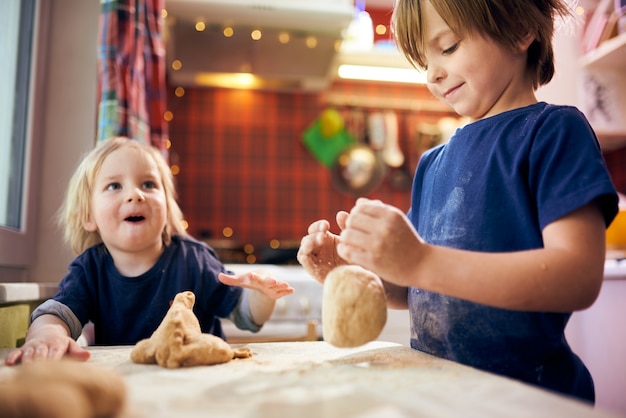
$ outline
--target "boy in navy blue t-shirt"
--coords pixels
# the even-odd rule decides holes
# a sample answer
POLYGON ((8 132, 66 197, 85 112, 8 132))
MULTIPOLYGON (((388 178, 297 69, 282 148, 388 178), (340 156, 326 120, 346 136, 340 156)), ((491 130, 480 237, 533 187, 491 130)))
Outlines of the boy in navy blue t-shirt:
POLYGON ((419 162, 413 184, 411 207, 408 214, 377 200, 359 199, 349 213, 338 212, 336 219, 342 233, 332 234, 328 220, 313 222, 302 241, 297 259, 321 283, 332 268, 345 263, 361 265, 383 278, 390 307, 410 309, 412 348, 593 402, 595 389, 588 370, 567 344, 563 331, 572 312, 589 307, 595 300, 602 284, 605 255, 605 229, 616 215, 618 199, 595 136, 584 116, 576 108, 536 102, 535 89, 551 80, 554 72, 552 39, 555 16, 568 17, 568 5, 562 0, 470 0, 397 0, 392 21, 397 44, 414 65, 427 71, 427 86, 435 96, 471 122, 456 131, 448 142, 425 153, 419 162))

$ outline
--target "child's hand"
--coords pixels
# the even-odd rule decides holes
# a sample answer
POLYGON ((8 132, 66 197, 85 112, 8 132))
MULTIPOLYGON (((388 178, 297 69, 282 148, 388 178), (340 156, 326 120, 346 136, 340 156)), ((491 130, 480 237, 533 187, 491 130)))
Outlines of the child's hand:
MULTIPOLYGON (((297 256, 298 261, 313 278, 323 284, 327 274, 337 266, 346 264, 348 263, 337 254, 337 245, 340 239, 339 236, 330 232, 330 224, 325 220, 320 220, 311 224, 308 229, 308 234, 302 240, 297 256)), ((341 211, 337 213, 336 220, 339 227, 343 230, 348 216, 347 212, 341 211)))
POLYGON ((224 284, 232 286, 239 286, 258 291, 272 299, 277 299, 293 293, 294 289, 286 282, 278 280, 263 271, 252 271, 241 274, 230 275, 223 273, 219 274, 218 279, 224 284))
POLYGON ((21 347, 9 353, 5 359, 5 364, 9 366, 15 365, 19 363, 25 364, 40 360, 60 360, 67 355, 69 357, 75 360, 87 361, 90 357, 90 352, 82 347, 74 340, 70 337, 66 336, 54 336, 45 338, 34 338, 29 340, 21 347))

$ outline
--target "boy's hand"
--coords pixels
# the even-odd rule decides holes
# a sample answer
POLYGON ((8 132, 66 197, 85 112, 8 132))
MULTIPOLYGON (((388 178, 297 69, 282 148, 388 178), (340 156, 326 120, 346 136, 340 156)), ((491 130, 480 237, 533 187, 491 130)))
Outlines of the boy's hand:
POLYGON ((382 201, 359 198, 352 209, 341 233, 337 251, 340 256, 351 264, 359 265, 373 272, 385 280, 406 288, 407 283, 399 281, 407 277, 406 272, 417 271, 417 266, 423 262, 428 247, 418 234, 404 212, 397 208, 383 203, 382 201))
POLYGON ((277 299, 293 293, 294 289, 286 282, 277 279, 262 271, 252 271, 241 274, 231 275, 220 273, 218 277, 219 281, 230 286, 238 286, 258 291, 272 299, 277 299))

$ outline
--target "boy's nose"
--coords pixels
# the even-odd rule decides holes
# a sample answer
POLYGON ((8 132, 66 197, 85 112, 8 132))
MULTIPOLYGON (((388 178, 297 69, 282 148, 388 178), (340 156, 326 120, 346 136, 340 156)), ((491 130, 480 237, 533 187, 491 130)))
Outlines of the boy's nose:
POLYGON ((437 83, 439 82, 445 78, 445 74, 443 70, 440 66, 434 65, 435 64, 431 65, 430 62, 427 71, 427 82, 433 84, 433 83, 437 83))

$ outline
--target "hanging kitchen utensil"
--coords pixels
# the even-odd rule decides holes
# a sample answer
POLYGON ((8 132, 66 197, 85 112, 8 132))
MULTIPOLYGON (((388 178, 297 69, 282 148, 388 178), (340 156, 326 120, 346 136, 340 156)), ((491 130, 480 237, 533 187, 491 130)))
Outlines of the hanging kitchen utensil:
POLYGON ((367 120, 368 133, 367 136, 371 148, 376 151, 381 151, 385 148, 387 132, 386 131, 385 117, 382 112, 373 112, 368 115, 367 120))
POLYGON ((409 168, 408 163, 400 147, 399 140, 399 124, 397 114, 391 110, 386 110, 383 115, 385 130, 385 139, 382 153, 382 157, 385 163, 389 168, 387 178, 390 185, 394 190, 406 191, 411 189, 412 181, 412 174, 409 168))
POLYGON ((405 159, 399 145, 398 134, 398 119, 396 114, 393 110, 389 110, 384 113, 385 137, 384 147, 382 153, 383 159, 388 166, 393 167, 401 167, 403 164, 405 159))
POLYGON ((399 167, 393 167, 389 173, 388 177, 391 187, 396 190, 402 191, 406 191, 411 190, 412 184, 412 174, 410 171, 408 166, 405 160, 405 163, 399 167))
POLYGON ((350 116, 351 120, 347 121, 347 125, 358 130, 353 132, 355 136, 357 143, 347 148, 338 155, 335 161, 332 171, 332 179, 333 183, 340 191, 360 196, 366 195, 377 188, 383 180, 385 172, 385 167, 384 163, 377 153, 369 146, 364 143, 365 137, 365 129, 364 116, 362 112, 358 110, 353 110, 350 116))
POLYGON ((345 130, 344 121, 337 119, 341 117, 334 109, 325 109, 320 116, 303 134, 302 139, 309 152, 321 163, 330 168, 334 165, 335 160, 340 153, 350 146, 355 143, 355 139, 345 130))

